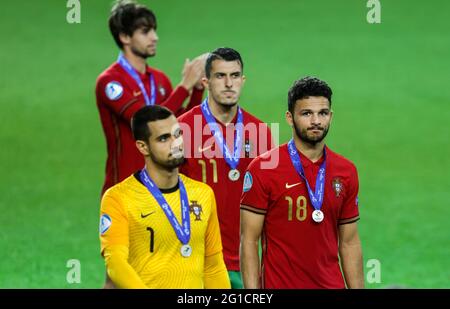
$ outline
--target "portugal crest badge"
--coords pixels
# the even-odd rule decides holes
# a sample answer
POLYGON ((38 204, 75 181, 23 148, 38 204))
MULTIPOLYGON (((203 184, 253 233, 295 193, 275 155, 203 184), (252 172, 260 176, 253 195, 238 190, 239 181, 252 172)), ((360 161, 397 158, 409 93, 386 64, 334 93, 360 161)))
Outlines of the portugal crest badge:
POLYGON ((165 97, 166 93, 166 92, 165 88, 161 85, 159 85, 158 89, 161 96, 164 97, 165 97))
POLYGON ((193 201, 191 200, 190 208, 190 212, 194 214, 195 216, 195 221, 201 221, 202 206, 201 205, 196 202, 198 201, 193 201))
POLYGON ((343 190, 343 185, 340 178, 334 178, 332 182, 332 184, 334 191, 336 195, 336 197, 339 197, 343 190))

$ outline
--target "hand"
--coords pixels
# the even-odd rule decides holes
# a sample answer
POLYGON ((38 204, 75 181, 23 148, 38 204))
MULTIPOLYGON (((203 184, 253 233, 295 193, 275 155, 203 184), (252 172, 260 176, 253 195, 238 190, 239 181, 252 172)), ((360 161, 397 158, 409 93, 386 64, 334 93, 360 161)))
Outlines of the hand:
POLYGON ((203 90, 204 88, 203 81, 202 83, 202 78, 200 78, 194 86, 195 89, 199 90, 203 90))
POLYGON ((193 60, 186 59, 183 69, 182 74, 182 80, 180 84, 185 88, 190 91, 197 83, 201 81, 201 79, 204 75, 204 65, 206 58, 205 59, 198 57, 193 60))
POLYGON ((205 70, 206 61, 210 53, 204 53, 200 55, 195 58, 194 57, 194 61, 198 61, 203 69, 203 75, 205 75, 204 69, 205 70))
POLYGON ((201 77, 197 82, 194 87, 198 90, 203 90, 204 88, 202 81, 202 78, 206 77, 205 71, 206 61, 210 53, 203 53, 195 58, 194 60, 198 60, 200 64, 203 69, 203 73, 201 77))

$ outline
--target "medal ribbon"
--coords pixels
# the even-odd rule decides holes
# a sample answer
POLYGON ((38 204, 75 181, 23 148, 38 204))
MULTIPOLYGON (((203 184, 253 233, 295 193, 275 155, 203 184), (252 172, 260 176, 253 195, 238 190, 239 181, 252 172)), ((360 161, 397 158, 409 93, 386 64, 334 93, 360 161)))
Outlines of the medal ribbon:
POLYGON ((163 195, 159 189, 150 177, 147 172, 145 168, 141 170, 140 175, 141 180, 151 194, 156 200, 160 206, 163 210, 165 214, 173 228, 178 238, 182 244, 187 244, 190 239, 190 220, 188 199, 186 189, 180 177, 179 180, 179 185, 181 205, 182 225, 180 225, 170 206, 165 199, 163 195))
POLYGON ((211 112, 208 105, 208 98, 206 98, 201 105, 201 109, 203 114, 210 129, 215 138, 216 142, 224 155, 224 158, 228 166, 232 169, 236 169, 239 163, 241 150, 242 146, 243 136, 243 115, 242 111, 239 106, 236 113, 238 113, 235 128, 234 145, 234 149, 233 156, 230 152, 224 140, 223 135, 219 126, 211 112))
POLYGON ((301 163, 300 156, 298 152, 293 139, 288 142, 288 151, 293 165, 298 174, 305 180, 309 196, 312 204, 315 210, 320 210, 322 206, 323 202, 324 194, 325 172, 326 160, 326 152, 324 148, 324 158, 323 162, 320 167, 317 175, 315 188, 315 192, 312 191, 307 179, 306 178, 303 167, 301 163))
POLYGON ((139 87, 140 88, 145 100, 146 105, 154 105, 156 101, 155 81, 154 78, 153 74, 150 74, 150 83, 151 97, 150 99, 148 95, 144 85, 138 73, 137 72, 123 55, 124 54, 120 53, 117 62, 127 73, 130 76, 135 80, 139 87))

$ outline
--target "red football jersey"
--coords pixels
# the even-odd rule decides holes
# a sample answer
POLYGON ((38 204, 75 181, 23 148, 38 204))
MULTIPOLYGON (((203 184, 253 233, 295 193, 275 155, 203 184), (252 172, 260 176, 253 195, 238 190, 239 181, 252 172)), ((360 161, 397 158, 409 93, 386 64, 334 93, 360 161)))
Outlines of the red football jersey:
MULTIPOLYGON (((145 99, 137 83, 118 63, 114 63, 98 77, 96 85, 96 100, 104 133, 106 138, 107 150, 106 175, 102 193, 115 184, 123 180, 144 166, 144 157, 137 151, 131 130, 131 118, 136 111, 145 106, 145 99)), ((170 80, 163 72, 147 66, 147 74, 139 74, 149 96, 151 92, 150 85, 150 73, 154 76, 156 91, 156 103, 165 106, 175 112, 181 112, 183 101, 189 96, 189 92, 183 87, 178 87, 173 91, 170 80)), ((197 105, 201 102, 203 91, 194 90, 188 108, 197 105)))
MULTIPOLYGON (((240 239, 239 232, 240 220, 239 211, 244 174, 248 165, 254 158, 272 148, 272 138, 270 130, 266 124, 242 109, 243 114, 244 136, 238 169, 240 173, 239 179, 235 181, 230 180, 229 176, 230 168, 216 142, 202 113, 200 106, 197 106, 178 118, 183 132, 186 162, 180 169, 180 172, 194 179, 206 183, 212 187, 215 194, 222 239, 224 259, 228 270, 239 271, 239 249, 240 239)), ((236 116, 227 127, 215 119, 221 129, 229 150, 234 151, 234 143, 236 116)))
MULTIPOLYGON (((321 223, 314 222, 311 215, 314 210, 310 200, 304 179, 298 174, 293 165, 288 152, 287 143, 257 158, 251 163, 245 176, 241 208, 265 215, 262 238, 263 247, 261 284, 263 288, 346 288, 340 269, 338 255, 338 233, 339 225, 357 221, 359 217, 357 196, 359 187, 356 167, 350 161, 326 148, 326 163, 324 199, 321 209, 325 216, 321 223), (279 160, 278 166, 273 169, 262 169, 260 165, 273 156, 278 156, 279 160)), ((300 153, 301 160, 308 183, 314 193, 316 178, 323 158, 314 163, 300 153)))

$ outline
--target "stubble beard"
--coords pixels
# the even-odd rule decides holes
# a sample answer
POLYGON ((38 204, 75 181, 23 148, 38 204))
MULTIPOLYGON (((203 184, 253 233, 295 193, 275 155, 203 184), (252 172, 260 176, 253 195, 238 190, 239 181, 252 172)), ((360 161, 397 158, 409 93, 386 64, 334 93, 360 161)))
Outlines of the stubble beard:
POLYGON ((295 121, 293 121, 293 125, 295 130, 296 135, 303 141, 313 146, 323 141, 328 133, 329 127, 317 127, 309 128, 302 130, 296 125, 295 121), (317 129, 322 130, 322 134, 313 138, 308 137, 308 131, 313 129, 317 129))

